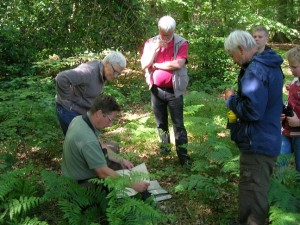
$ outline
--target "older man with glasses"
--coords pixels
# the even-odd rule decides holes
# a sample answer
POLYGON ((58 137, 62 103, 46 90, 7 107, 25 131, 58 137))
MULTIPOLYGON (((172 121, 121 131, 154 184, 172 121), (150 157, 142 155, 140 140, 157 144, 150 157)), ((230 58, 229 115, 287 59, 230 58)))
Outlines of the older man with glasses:
POLYGON ((64 134, 65 136, 69 125, 75 116, 82 115, 86 113, 89 108, 90 108, 96 97, 102 93, 105 83, 115 78, 122 73, 126 66, 126 58, 119 52, 111 51, 100 61, 93 61, 86 63, 84 63, 75 68, 61 72, 56 76, 56 112, 64 134))
POLYGON ((174 132, 176 149, 180 164, 189 167, 191 162, 187 152, 186 146, 188 142, 187 133, 184 123, 183 114, 183 94, 185 91, 188 84, 189 78, 187 74, 187 70, 186 65, 188 61, 188 41, 175 33, 176 21, 170 16, 164 16, 159 20, 158 25, 159 34, 155 37, 151 38, 145 43, 143 53, 141 60, 142 69, 146 70, 146 81, 151 92, 151 101, 157 125, 158 133, 161 140, 160 151, 162 155, 168 154, 171 150, 169 129, 168 122, 168 110, 169 110, 174 132))
POLYGON ((282 97, 283 75, 280 67, 283 61, 282 57, 276 54, 273 50, 269 49, 262 54, 258 54, 257 44, 251 34, 245 31, 240 30, 232 31, 226 39, 224 45, 225 49, 236 64, 242 67, 238 76, 238 89, 235 95, 232 89, 225 92, 226 106, 235 113, 237 117, 236 121, 228 124, 231 132, 231 138, 236 144, 240 151, 239 204, 239 225, 265 225, 268 215, 268 191, 270 184, 270 179, 276 159, 280 152, 281 142, 281 130, 280 117, 282 110, 282 97))

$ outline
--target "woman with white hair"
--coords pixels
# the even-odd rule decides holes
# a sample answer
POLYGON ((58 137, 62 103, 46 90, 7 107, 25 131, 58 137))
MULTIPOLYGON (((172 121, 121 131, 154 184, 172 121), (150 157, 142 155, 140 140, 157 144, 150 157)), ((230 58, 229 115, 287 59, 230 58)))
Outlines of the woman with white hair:
POLYGON ((56 77, 56 111, 64 136, 66 134, 68 127, 74 117, 79 115, 83 115, 89 110, 95 99, 99 95, 103 92, 103 88, 106 82, 116 78, 126 68, 126 59, 120 52, 110 51, 101 62, 98 60, 84 63, 75 68, 61 72, 56 77))

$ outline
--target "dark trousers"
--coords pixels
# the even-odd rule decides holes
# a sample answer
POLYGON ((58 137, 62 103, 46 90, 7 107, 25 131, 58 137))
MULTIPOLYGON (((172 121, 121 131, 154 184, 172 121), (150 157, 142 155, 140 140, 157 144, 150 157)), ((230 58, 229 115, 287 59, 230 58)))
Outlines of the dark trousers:
POLYGON ((240 153, 240 170, 239 193, 239 221, 240 225, 264 225, 267 219, 269 207, 268 202, 268 192, 270 184, 270 177, 273 171, 274 166, 276 161, 276 157, 267 156, 262 154, 252 153, 240 153))
POLYGON ((81 115, 80 114, 74 111, 69 111, 71 110, 66 109, 61 105, 58 103, 56 103, 56 113, 59 120, 60 125, 63 131, 63 132, 65 136, 69 125, 73 119, 75 117, 79 115, 81 115))
POLYGON ((180 161, 185 161, 187 157, 187 152, 186 148, 181 146, 188 143, 187 133, 184 125, 183 114, 183 97, 182 95, 176 98, 173 89, 167 88, 160 88, 154 85, 151 90, 151 101, 152 107, 156 120, 159 137, 160 137, 162 144, 166 145, 170 144, 170 139, 168 123, 168 109, 169 111, 172 122, 175 138, 176 150, 180 161))

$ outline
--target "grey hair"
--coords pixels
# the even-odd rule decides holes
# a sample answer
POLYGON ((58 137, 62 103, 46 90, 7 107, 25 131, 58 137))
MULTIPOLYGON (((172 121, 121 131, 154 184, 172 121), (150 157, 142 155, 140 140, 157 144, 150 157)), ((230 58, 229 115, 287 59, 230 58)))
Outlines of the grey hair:
POLYGON ((291 49, 286 52, 286 56, 288 61, 291 62, 295 62, 300 63, 300 45, 298 45, 291 49))
POLYGON ((118 64, 120 67, 125 68, 126 68, 126 59, 122 53, 114 51, 110 51, 104 58, 103 61, 107 61, 112 64, 118 64))
POLYGON ((224 47, 227 52, 232 52, 236 50, 237 50, 238 47, 241 46, 247 50, 247 51, 253 48, 257 48, 257 45, 254 39, 250 33, 246 31, 240 30, 236 30, 232 32, 229 35, 225 40, 224 47))
POLYGON ((176 27, 176 21, 170 16, 164 16, 161 18, 160 19, 158 23, 158 27, 160 31, 161 30, 168 33, 170 32, 174 32, 174 31, 176 27))
POLYGON ((268 37, 269 33, 269 32, 266 27, 262 26, 257 26, 253 28, 252 33, 257 32, 263 31, 264 32, 266 37, 268 37))

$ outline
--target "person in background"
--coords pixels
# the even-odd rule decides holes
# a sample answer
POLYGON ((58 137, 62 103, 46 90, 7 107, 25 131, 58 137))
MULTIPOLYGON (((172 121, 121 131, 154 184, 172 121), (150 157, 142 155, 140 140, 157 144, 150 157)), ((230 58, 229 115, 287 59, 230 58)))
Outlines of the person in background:
MULTIPOLYGON (((104 95, 101 95, 96 97, 93 104, 88 112, 80 116, 74 118, 71 123, 66 134, 63 145, 62 170, 63 175, 72 179, 83 185, 87 185, 89 179, 94 178, 106 179, 109 176, 119 176, 114 170, 110 168, 109 164, 119 164, 119 169, 123 168, 130 169, 135 166, 129 161, 116 155, 112 150, 103 148, 99 142, 100 130, 113 124, 113 120, 117 117, 120 107, 113 97, 104 95)), ((131 187, 138 192, 143 192, 147 190, 149 183, 144 181, 134 183, 131 187)))
POLYGON ((288 95, 288 107, 289 107, 285 113, 281 115, 281 121, 285 121, 283 123, 282 137, 281 154, 287 154, 294 153, 295 159, 296 171, 300 172, 300 116, 300 46, 297 46, 287 51, 286 55, 289 65, 291 71, 295 78, 295 81, 291 83, 288 87, 289 94, 288 95))
POLYGON ((254 38, 258 48, 258 53, 262 53, 265 49, 270 49, 270 48, 267 44, 269 40, 268 35, 269 37, 269 33, 268 31, 265 27, 261 26, 257 26, 253 28, 252 33, 253 38, 254 38))
POLYGON ((163 16, 158 23, 158 28, 159 34, 146 41, 141 59, 141 65, 145 72, 146 81, 151 92, 151 101, 152 107, 156 120, 158 132, 161 141, 160 152, 163 155, 167 154, 171 151, 170 144, 170 138, 168 122, 168 109, 172 121, 175 138, 176 151, 181 165, 190 165, 190 158, 187 152, 186 146, 188 142, 187 132, 184 125, 183 110, 183 94, 185 91, 188 84, 189 78, 187 74, 187 70, 186 65, 188 61, 188 41, 175 33, 176 23, 174 19, 170 16, 163 16))
POLYGON ((126 59, 120 52, 110 51, 104 58, 103 60, 99 61, 98 60, 84 63, 73 69, 63 71, 58 74, 55 79, 56 83, 56 94, 55 98, 56 102, 56 111, 64 136, 66 134, 68 127, 74 117, 76 116, 85 114, 91 106, 98 95, 102 93, 105 83, 115 78, 122 73, 126 66, 126 59))
POLYGON ((226 39, 224 45, 225 49, 236 64, 240 66, 241 70, 238 76, 238 89, 236 95, 230 88, 225 94, 226 104, 228 108, 234 112, 237 118, 230 126, 231 139, 235 142, 240 151, 240 167, 239 190, 239 224, 244 225, 254 224, 257 225, 264 225, 267 219, 268 213, 268 191, 270 183, 270 179, 277 157, 280 153, 281 139, 281 130, 280 117, 282 110, 282 98, 283 76, 280 66, 284 60, 272 50, 265 51, 264 55, 257 53, 257 45, 250 33, 240 30, 232 31, 226 39))

